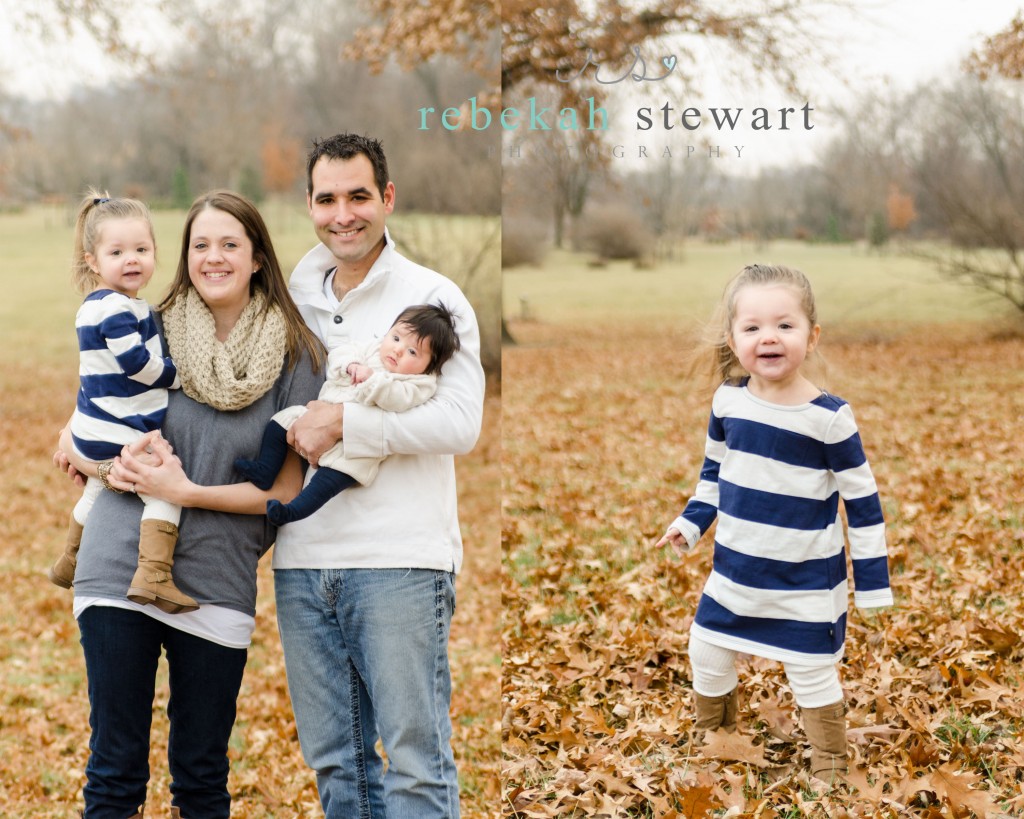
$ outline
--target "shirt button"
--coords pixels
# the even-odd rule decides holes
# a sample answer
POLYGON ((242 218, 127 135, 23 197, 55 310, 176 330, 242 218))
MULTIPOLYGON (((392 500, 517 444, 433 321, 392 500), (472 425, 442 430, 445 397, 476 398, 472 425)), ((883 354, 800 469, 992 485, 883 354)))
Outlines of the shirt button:
POLYGON ((334 323, 337 324, 341 324, 343 321, 343 317, 340 315, 335 315, 333 318, 334 323))

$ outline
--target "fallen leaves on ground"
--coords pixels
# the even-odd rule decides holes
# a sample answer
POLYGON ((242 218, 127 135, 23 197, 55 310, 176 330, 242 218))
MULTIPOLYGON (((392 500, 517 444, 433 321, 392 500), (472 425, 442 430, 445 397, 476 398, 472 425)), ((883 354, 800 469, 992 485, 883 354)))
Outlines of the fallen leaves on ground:
POLYGON ((806 741, 780 664, 749 656, 740 660, 740 733, 712 736, 703 747, 693 739, 688 631, 711 560, 710 537, 683 561, 652 547, 693 490, 703 456, 709 399, 679 369, 680 355, 693 341, 683 330, 596 326, 568 328, 526 324, 514 328, 520 344, 505 351, 503 425, 504 672, 503 685, 504 815, 512 817, 597 816, 976 817, 1019 816, 1024 812, 1024 701, 1021 697, 1024 623, 1024 435, 1024 339, 1012 333, 989 337, 982 327, 930 327, 900 336, 875 333, 823 341, 828 388, 852 404, 880 489, 886 513, 895 609, 851 613, 842 676, 847 696, 852 774, 831 793, 816 793, 806 773, 806 741))
MULTIPOLYGON (((80 492, 49 463, 58 433, 74 404, 76 354, 71 348, 59 367, 24 359, 25 350, 0 350, 0 475, 4 492, 0 498, 0 569, 4 577, 0 613, 0 814, 6 819, 78 816, 89 738, 87 688, 77 626, 71 614, 72 594, 49 583, 44 572, 61 551, 69 513, 80 492)), ((450 641, 453 683, 453 744, 460 775, 463 816, 485 819, 499 815, 500 785, 499 687, 501 660, 498 642, 500 612, 499 511, 499 399, 492 395, 487 402, 484 433, 474 453, 457 460, 465 554, 463 570, 457 580, 457 608, 450 641)), ((238 714, 229 749, 232 816, 256 819, 322 816, 313 775, 302 760, 289 700, 282 652, 277 632, 269 555, 261 562, 255 632, 238 702, 238 714)), ((166 666, 161 662, 154 712, 147 817, 169 817, 170 797, 167 767, 166 666)))

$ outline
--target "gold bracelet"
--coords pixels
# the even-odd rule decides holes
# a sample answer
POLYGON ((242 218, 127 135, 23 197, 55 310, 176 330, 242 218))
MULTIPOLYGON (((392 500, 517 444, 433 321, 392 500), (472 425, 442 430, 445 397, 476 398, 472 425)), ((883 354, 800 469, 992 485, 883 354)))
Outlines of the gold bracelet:
POLYGON ((113 461, 99 463, 97 471, 99 479, 105 488, 117 494, 125 494, 127 490, 121 490, 113 486, 109 480, 109 473, 113 466, 113 461))

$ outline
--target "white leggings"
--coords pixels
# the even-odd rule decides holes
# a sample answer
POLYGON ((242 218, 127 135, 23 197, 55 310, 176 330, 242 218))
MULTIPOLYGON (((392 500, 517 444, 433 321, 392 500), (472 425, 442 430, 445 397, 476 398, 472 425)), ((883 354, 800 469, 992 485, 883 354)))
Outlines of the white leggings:
MULTIPOLYGON (((693 677, 693 688, 697 693, 710 697, 722 696, 732 691, 739 684, 735 666, 737 652, 708 643, 690 632, 689 651, 693 677)), ((816 708, 842 701, 844 697, 836 666, 807 666, 786 662, 782 664, 797 704, 804 708, 816 708)))
MULTIPOLYGON (((141 494, 137 495, 145 504, 142 516, 142 520, 151 519, 167 521, 177 526, 180 522, 181 507, 151 496, 141 494)), ((97 478, 88 478, 85 488, 81 497, 73 510, 73 516, 77 523, 84 526, 86 522, 90 511, 103 489, 103 483, 97 478)))

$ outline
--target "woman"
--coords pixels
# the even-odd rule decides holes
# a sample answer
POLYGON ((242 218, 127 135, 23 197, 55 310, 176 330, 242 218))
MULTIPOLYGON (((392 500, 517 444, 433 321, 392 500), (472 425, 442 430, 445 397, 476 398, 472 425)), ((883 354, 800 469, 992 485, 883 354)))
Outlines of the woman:
MULTIPOLYGON (((162 648, 167 651, 170 686, 168 751, 174 817, 196 819, 230 816, 227 748, 248 647, 254 627, 257 563, 277 535, 264 516, 268 499, 290 501, 302 487, 302 461, 291 451, 275 484, 266 492, 241 479, 232 464, 258 447, 263 428, 275 412, 316 398, 322 381, 323 349, 306 327, 290 297, 267 230, 255 206, 236 194, 217 190, 196 200, 187 216, 176 279, 159 309, 170 355, 178 367, 183 389, 171 393, 162 439, 154 432, 102 472, 113 492, 102 492, 85 527, 74 582, 74 613, 79 622, 88 678, 91 737, 85 790, 85 819, 120 819, 141 815, 148 781, 149 734, 157 664, 162 648), (174 615, 124 599, 135 565, 142 503, 133 492, 156 496, 184 507, 174 565, 175 582, 199 602, 199 610, 174 615)), ((90 476, 96 467, 75 460, 65 433, 60 446, 73 467, 90 476)))

